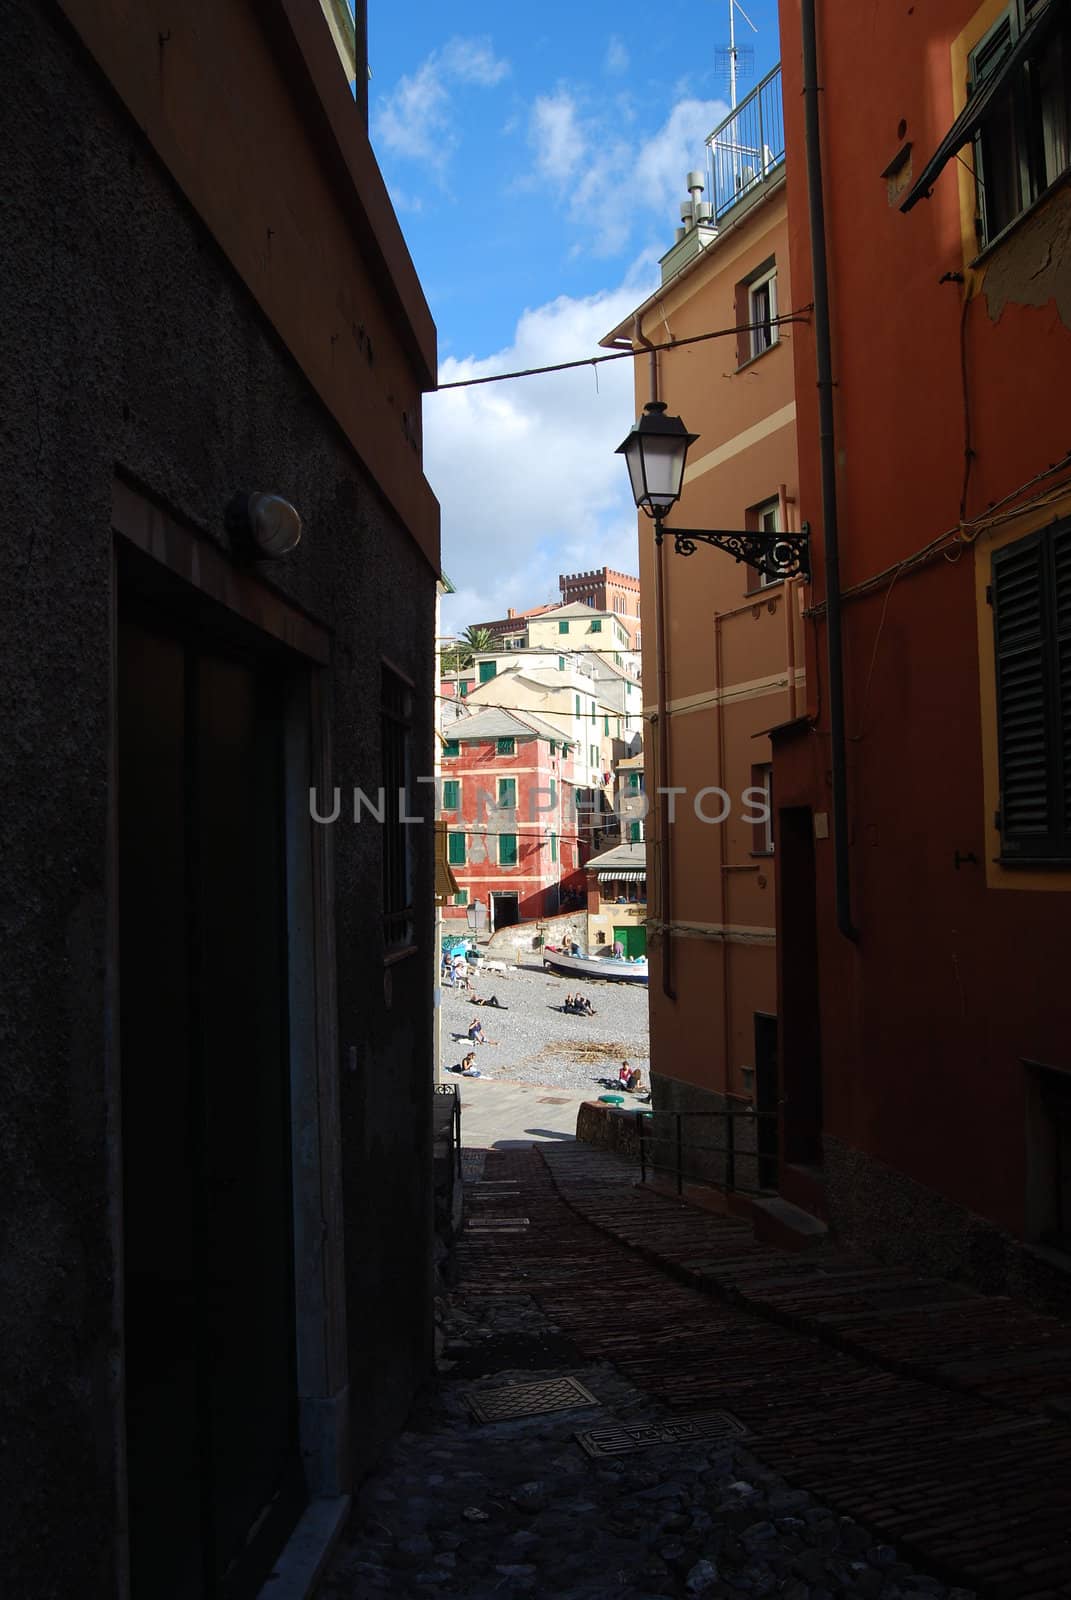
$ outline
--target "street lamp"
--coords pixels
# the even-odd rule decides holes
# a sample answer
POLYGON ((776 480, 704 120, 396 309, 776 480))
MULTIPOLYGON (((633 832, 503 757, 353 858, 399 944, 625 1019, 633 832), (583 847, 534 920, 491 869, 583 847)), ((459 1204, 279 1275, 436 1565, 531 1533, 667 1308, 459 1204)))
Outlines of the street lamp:
POLYGON ((664 518, 681 496, 688 448, 700 437, 688 432, 680 416, 667 416, 665 402, 651 401, 616 452, 626 457, 635 504, 655 522, 655 545, 661 545, 664 532, 673 534, 675 553, 692 555, 701 542, 717 547, 774 580, 800 575, 809 579, 809 526, 804 522, 800 534, 722 530, 670 529, 664 527, 664 518))

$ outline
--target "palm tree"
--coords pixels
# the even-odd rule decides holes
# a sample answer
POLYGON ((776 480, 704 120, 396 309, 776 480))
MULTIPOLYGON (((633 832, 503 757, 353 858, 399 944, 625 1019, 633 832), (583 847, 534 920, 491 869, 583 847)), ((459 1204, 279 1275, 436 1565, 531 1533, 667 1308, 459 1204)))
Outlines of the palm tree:
POLYGON ((442 652, 442 667, 444 671, 455 672, 463 670, 471 665, 475 654, 494 650, 495 639, 490 630, 485 627, 470 625, 456 643, 442 652))

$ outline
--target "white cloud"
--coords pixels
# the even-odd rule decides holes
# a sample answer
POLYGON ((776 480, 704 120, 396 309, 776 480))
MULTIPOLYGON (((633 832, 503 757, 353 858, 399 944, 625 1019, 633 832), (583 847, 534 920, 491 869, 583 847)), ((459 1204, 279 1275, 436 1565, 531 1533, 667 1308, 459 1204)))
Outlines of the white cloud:
MULTIPOLYGON (((442 506, 444 566, 458 592, 443 602, 446 632, 505 615, 510 606, 523 608, 557 599, 557 574, 606 564, 635 572, 637 553, 636 518, 622 461, 613 453, 634 419, 633 362, 625 360, 601 366, 440 393, 425 401, 425 470, 442 506)), ((604 353, 596 342, 645 298, 655 282, 646 262, 618 288, 580 299, 562 296, 519 317, 512 345, 488 358, 446 359, 439 374, 442 382, 552 364, 604 353)))
POLYGON ((452 88, 458 84, 489 88, 501 82, 511 71, 508 61, 495 56, 489 39, 455 37, 427 57, 413 74, 403 76, 389 94, 373 108, 372 126, 374 143, 396 156, 420 162, 441 175, 457 145, 459 120, 453 113, 452 88))
POLYGON ((534 147, 537 167, 542 176, 557 184, 564 184, 578 168, 586 153, 586 137, 580 126, 576 102, 566 90, 560 89, 553 94, 538 97, 532 108, 530 128, 530 141, 534 147))
POLYGON ((621 38, 615 35, 609 39, 604 65, 604 70, 611 74, 621 74, 627 71, 630 63, 629 53, 621 38))
POLYGON ((549 185, 570 222, 583 231, 576 250, 598 256, 613 256, 626 248, 635 228, 655 220, 668 247, 677 223, 677 207, 686 196, 685 179, 689 170, 706 168, 705 139, 729 109, 722 101, 688 97, 673 105, 663 125, 645 138, 633 136, 629 118, 601 100, 594 110, 586 111, 578 92, 562 84, 553 94, 540 96, 532 106, 528 137, 535 154, 535 181, 549 185))

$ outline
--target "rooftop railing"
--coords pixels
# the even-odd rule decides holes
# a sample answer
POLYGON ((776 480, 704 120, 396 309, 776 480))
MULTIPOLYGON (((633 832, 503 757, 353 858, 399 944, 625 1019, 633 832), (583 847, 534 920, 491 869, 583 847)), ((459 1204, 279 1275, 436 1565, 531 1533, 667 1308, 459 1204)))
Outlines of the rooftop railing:
POLYGON ((779 63, 713 132, 707 139, 709 184, 708 190, 715 224, 784 164, 785 152, 781 68, 779 63))

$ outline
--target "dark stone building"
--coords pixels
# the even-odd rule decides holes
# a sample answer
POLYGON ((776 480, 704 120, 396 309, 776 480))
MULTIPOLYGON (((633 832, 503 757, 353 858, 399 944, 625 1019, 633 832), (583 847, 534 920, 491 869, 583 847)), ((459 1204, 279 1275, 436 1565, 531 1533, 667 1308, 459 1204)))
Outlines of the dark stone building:
POLYGON ((4 1406, 0 1570, 6 1594, 29 1598, 247 1596, 302 1545, 312 1563, 346 1510, 349 1487, 403 1418, 431 1347, 432 829, 400 822, 397 788, 410 780, 409 814, 431 817, 432 693, 438 510, 420 465, 420 393, 435 384, 435 333, 347 80, 363 77, 363 47, 330 0, 137 0, 3 0, 0 123, 8 203, 0 273, 6 401, 0 443, 4 489, 3 1046, 1 1340, 4 1406), (274 493, 299 508, 304 537, 288 556, 264 561, 227 509, 238 493, 274 493), (387 791, 382 820, 353 821, 353 788, 387 791))

